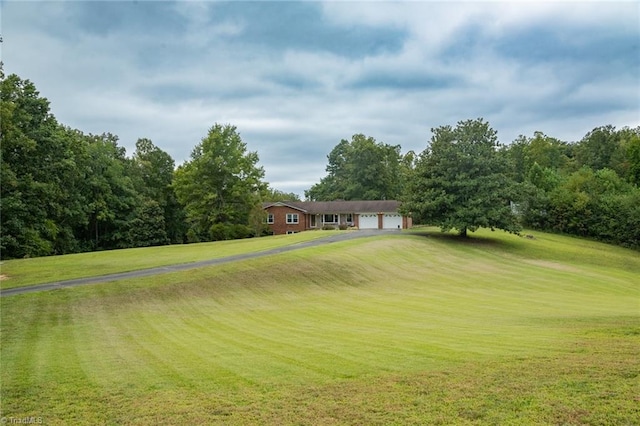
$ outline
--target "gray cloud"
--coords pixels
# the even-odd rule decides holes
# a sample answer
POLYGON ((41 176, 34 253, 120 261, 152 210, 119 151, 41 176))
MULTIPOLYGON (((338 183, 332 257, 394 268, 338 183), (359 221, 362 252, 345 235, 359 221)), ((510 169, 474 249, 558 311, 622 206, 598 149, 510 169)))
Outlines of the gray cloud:
POLYGON ((346 26, 333 24, 330 20, 324 19, 320 2, 223 2, 215 5, 211 15, 213 23, 229 19, 242 23, 243 31, 229 40, 232 45, 240 47, 255 47, 278 54, 284 50, 324 51, 351 58, 368 56, 401 49, 406 33, 400 29, 354 25, 346 26))
POLYGON ((215 122, 235 124, 251 151, 258 151, 269 182, 278 189, 301 194, 325 174, 326 155, 341 140, 359 132, 418 153, 427 146, 431 128, 469 118, 485 117, 497 131, 503 144, 538 130, 568 141, 578 140, 594 127, 605 124, 639 126, 640 34, 635 3, 579 3, 301 2, 2 2, 3 59, 6 71, 31 80, 51 103, 52 112, 62 123, 90 133, 114 132, 130 154, 137 138, 148 137, 181 163, 215 122))

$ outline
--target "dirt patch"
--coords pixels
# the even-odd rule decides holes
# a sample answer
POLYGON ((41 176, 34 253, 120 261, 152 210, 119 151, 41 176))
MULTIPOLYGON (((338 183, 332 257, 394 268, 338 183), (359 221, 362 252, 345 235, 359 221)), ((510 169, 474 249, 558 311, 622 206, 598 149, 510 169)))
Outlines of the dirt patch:
POLYGON ((0 274, 0 281, 3 281, 9 279, 10 277, 4 274, 0 274))

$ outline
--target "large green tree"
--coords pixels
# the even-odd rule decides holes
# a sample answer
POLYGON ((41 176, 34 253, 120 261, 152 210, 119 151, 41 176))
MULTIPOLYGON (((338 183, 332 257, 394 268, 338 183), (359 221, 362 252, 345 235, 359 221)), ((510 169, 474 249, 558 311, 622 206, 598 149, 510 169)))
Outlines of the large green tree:
MULTIPOLYGON (((87 135, 59 124, 49 110, 49 102, 38 94, 34 84, 15 75, 1 78, 0 97, 0 159, 1 163, 0 214, 0 250, 3 258, 27 257, 164 243, 167 239, 164 233, 164 217, 157 217, 161 205, 156 202, 154 189, 160 187, 166 188, 171 182, 165 170, 158 167, 149 171, 143 179, 136 180, 136 176, 142 176, 145 167, 133 168, 123 148, 117 145, 117 137, 108 133, 100 135, 87 135), (133 182, 143 182, 136 187, 133 182)), ((165 163, 172 169, 172 160, 164 158, 165 163)), ((142 154, 133 161, 143 163, 142 154)))
POLYGON ((149 230, 144 234, 152 236, 151 230, 155 228, 156 232, 153 238, 143 238, 137 240, 143 245, 153 245, 162 244, 162 241, 169 241, 175 243, 182 243, 185 231, 183 210, 178 202, 172 185, 175 171, 175 162, 169 154, 153 144, 151 140, 142 137, 136 143, 136 149, 130 161, 130 173, 136 190, 142 198, 140 206, 144 206, 143 216, 152 221, 148 226, 149 230), (162 217, 153 217, 152 212, 158 213, 162 217), (158 223, 162 223, 162 227, 158 228, 158 223))
POLYGON ((501 150, 502 154, 506 156, 511 163, 511 175, 517 182, 524 182, 529 174, 531 169, 536 163, 538 167, 546 168, 557 171, 573 167, 571 155, 572 147, 568 144, 557 139, 546 135, 542 132, 536 131, 533 137, 520 136, 508 146, 503 146, 501 150))
POLYGON ((633 184, 640 185, 640 126, 633 128, 623 128, 618 130, 619 142, 617 148, 612 155, 611 168, 628 181, 633 184))
POLYGON ((606 168, 612 168, 612 160, 620 142, 620 136, 613 125, 608 125, 595 128, 586 135, 576 146, 576 158, 579 166, 588 166, 594 170, 598 170, 606 168))
POLYGON ((87 249, 108 249, 128 247, 132 246, 128 223, 137 216, 137 208, 140 202, 140 198, 133 185, 132 179, 127 175, 127 161, 125 148, 119 146, 117 136, 107 133, 100 135, 87 135, 89 161, 84 190, 87 198, 88 224, 80 235, 88 244, 87 249))
POLYGON ((327 174, 320 182, 305 192, 306 199, 321 201, 329 201, 338 199, 349 200, 358 200, 395 199, 400 196, 403 186, 401 168, 400 145, 394 146, 378 142, 374 138, 359 134, 355 134, 351 141, 343 140, 335 146, 328 156, 327 174))
POLYGON ((86 152, 85 143, 77 133, 58 124, 54 116, 50 113, 48 100, 40 95, 33 83, 12 74, 0 81, 0 160, 1 164, 0 207, 1 226, 0 235, 0 250, 3 258, 36 256, 66 253, 79 250, 79 243, 74 234, 74 230, 85 222, 86 195, 81 189, 84 179, 83 162, 86 152))
POLYGON ((407 198, 401 209, 406 213, 411 213, 417 221, 440 226, 444 232, 455 228, 461 236, 466 236, 468 231, 474 231, 480 227, 502 229, 511 232, 517 232, 521 229, 517 219, 509 203, 515 198, 515 182, 508 177, 509 165, 505 157, 498 153, 497 133, 482 119, 460 121, 456 127, 442 126, 431 130, 433 134, 430 145, 420 156, 409 190, 407 198))
POLYGON ((249 226, 250 218, 256 204, 260 204, 260 195, 265 189, 263 168, 258 166, 259 158, 257 152, 248 152, 246 144, 242 140, 235 126, 215 124, 209 131, 207 136, 192 151, 191 158, 177 169, 173 186, 179 201, 184 207, 189 228, 187 232, 189 241, 217 240, 245 236, 251 232, 249 226))

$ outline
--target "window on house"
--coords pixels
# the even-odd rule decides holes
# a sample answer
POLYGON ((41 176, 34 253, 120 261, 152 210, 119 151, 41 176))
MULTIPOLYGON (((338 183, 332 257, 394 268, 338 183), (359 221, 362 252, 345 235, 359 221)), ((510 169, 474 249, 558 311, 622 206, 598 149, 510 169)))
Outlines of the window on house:
POLYGON ((272 214, 268 214, 267 221, 268 224, 273 224, 274 222, 274 215, 272 214))
POLYGON ((323 217, 323 223, 338 223, 338 215, 336 214, 324 214, 323 217))
POLYGON ((349 214, 346 214, 346 222, 349 223, 353 223, 353 216, 350 212, 349 214))
POLYGON ((292 214, 290 213, 286 215, 286 223, 289 224, 298 224, 299 222, 299 215, 297 214, 292 214))
POLYGON ((288 235, 297 233, 297 231, 290 231, 290 230, 285 233, 288 235))
POLYGON ((310 218, 310 227, 316 227, 316 215, 311 215, 310 218))

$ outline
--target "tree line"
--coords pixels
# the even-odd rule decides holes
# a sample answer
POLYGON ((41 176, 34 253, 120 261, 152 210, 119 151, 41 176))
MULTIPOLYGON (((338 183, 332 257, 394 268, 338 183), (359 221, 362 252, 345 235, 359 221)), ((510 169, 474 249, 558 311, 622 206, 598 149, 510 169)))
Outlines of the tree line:
POLYGON ((295 195, 274 190, 263 180, 264 172, 258 165, 258 153, 248 151, 234 126, 215 124, 193 151, 188 161, 176 168, 170 155, 145 138, 137 140, 132 156, 128 157, 125 148, 118 145, 118 137, 109 133, 99 135, 87 134, 59 123, 50 111, 48 99, 40 96, 34 84, 13 74, 6 77, 2 74, 0 85, 0 255, 3 259, 41 256, 100 250, 227 239, 261 235, 266 231, 260 203, 265 200, 288 198, 295 195))
POLYGON ((411 215, 415 223, 441 226, 442 231, 455 230, 462 235, 482 227, 518 233, 523 227, 586 237, 633 248, 640 248, 640 127, 617 129, 610 125, 595 128, 577 142, 568 143, 536 131, 532 137, 521 136, 509 144, 501 144, 494 129, 483 118, 458 122, 456 126, 446 125, 431 129, 432 137, 424 151, 417 154, 411 151, 401 155, 400 146, 389 145, 361 134, 354 135, 351 140, 342 140, 328 155, 327 175, 305 193, 307 198, 317 200, 399 199, 403 201, 403 213, 411 215))
MULTIPOLYGON (((59 123, 33 83, 14 74, 5 77, 0 68, 0 256, 5 259, 83 252, 87 251, 251 237, 266 234, 262 202, 298 199, 297 195, 272 189, 265 180, 257 152, 250 152, 234 126, 215 124, 194 148, 188 161, 177 167, 170 155, 145 138, 138 139, 131 157, 118 143, 118 137, 109 133, 99 135, 87 134, 59 123)), ((518 232, 523 226, 584 236, 636 248, 640 246, 640 128, 618 130, 610 126, 597 127, 577 143, 567 143, 536 132, 532 138, 522 136, 509 145, 500 145, 495 131, 481 118, 432 129, 433 136, 424 152, 402 154, 400 145, 388 145, 360 133, 338 143, 328 155, 327 175, 305 192, 307 200, 332 200, 399 199, 415 221, 465 233, 482 226, 518 232)))

